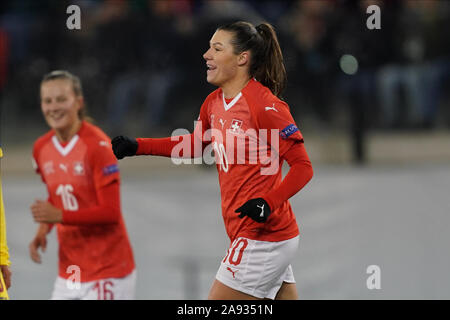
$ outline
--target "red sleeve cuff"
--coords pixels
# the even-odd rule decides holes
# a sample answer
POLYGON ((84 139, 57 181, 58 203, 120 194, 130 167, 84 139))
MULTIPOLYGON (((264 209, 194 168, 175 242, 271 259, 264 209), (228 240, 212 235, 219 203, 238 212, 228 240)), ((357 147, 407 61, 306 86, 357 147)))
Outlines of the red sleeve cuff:
POLYGON ((136 140, 138 143, 138 148, 136 152, 136 155, 151 155, 151 147, 152 139, 150 138, 137 138, 136 140))
POLYGON ((268 204, 271 211, 272 212, 273 212, 275 207, 274 202, 271 195, 268 195, 262 198, 268 203, 266 204, 268 204))

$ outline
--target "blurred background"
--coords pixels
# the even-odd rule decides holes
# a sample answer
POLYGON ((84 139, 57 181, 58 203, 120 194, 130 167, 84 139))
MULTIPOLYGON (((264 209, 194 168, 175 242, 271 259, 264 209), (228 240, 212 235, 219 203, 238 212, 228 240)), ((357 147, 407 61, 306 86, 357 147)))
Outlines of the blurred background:
MULTIPOLYGON (((314 179, 291 200, 302 233, 298 257, 293 264, 301 299, 450 299, 448 242, 450 173, 450 2, 431 0, 377 0, 353 1, 343 0, 263 1, 191 0, 71 0, 3 0, 0 4, 0 66, 1 140, 5 155, 1 165, 13 280, 10 296, 14 299, 46 299, 50 296, 56 274, 56 240, 53 234, 42 265, 33 264, 28 256, 28 247, 36 228, 28 209, 35 198, 46 198, 45 188, 31 168, 31 150, 34 140, 48 130, 39 107, 39 86, 43 75, 55 69, 65 69, 81 77, 89 114, 104 131, 112 137, 118 134, 147 137, 169 136, 177 127, 192 130, 203 100, 214 88, 206 82, 206 68, 202 56, 216 27, 231 21, 244 20, 257 24, 266 20, 276 26, 288 74, 288 84, 284 96, 301 131, 315 171, 314 179), (378 265, 381 270, 381 290, 369 290, 366 285, 368 265, 378 265), (81 8, 81 30, 69 30, 65 23, 70 16, 65 9, 74 3, 81 8), (381 10, 381 29, 368 29, 366 7, 376 4, 381 10)), ((168 159, 141 157, 121 161, 122 182, 122 205, 138 268, 137 299, 205 299, 228 244, 220 212, 220 197, 215 167, 186 165, 176 166, 168 159)))

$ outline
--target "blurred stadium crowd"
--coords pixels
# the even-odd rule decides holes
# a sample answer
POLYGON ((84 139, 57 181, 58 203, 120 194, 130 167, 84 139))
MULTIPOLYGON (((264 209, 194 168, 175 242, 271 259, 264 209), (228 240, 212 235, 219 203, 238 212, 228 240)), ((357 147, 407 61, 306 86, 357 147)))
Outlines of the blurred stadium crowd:
POLYGON ((10 120, 1 119, 4 126, 17 121, 30 125, 46 126, 40 116, 38 90, 42 75, 54 69, 66 69, 78 75, 82 80, 89 113, 111 136, 117 133, 145 135, 163 131, 165 136, 177 127, 192 128, 202 101, 214 88, 205 81, 206 68, 202 56, 216 27, 229 21, 246 20, 255 23, 268 21, 276 27, 284 54, 288 75, 288 86, 284 95, 300 125, 320 130, 331 126, 349 128, 357 136, 366 129, 393 130, 401 129, 420 130, 450 127, 450 80, 450 40, 448 33, 450 22, 450 2, 433 0, 373 0, 359 1, 337 0, 276 1, 180 0, 70 0, 3 0, 0 4, 0 81, 1 103, 10 120), (381 7, 381 30, 369 30, 365 24, 369 15, 365 9, 373 3, 381 7), (76 3, 81 9, 81 30, 68 30, 66 7, 76 3), (357 73, 346 74, 342 58, 345 54, 355 58, 357 73))

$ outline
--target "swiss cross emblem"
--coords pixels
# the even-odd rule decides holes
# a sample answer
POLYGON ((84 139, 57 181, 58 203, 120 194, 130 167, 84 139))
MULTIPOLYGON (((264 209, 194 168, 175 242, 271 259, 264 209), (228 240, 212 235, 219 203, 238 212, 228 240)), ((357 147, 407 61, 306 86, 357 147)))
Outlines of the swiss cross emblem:
POLYGON ((74 175, 84 175, 84 167, 82 162, 74 162, 73 171, 74 175))
POLYGON ((241 132, 242 122, 243 124, 242 120, 233 119, 231 122, 230 128, 229 128, 233 134, 237 134, 241 132))

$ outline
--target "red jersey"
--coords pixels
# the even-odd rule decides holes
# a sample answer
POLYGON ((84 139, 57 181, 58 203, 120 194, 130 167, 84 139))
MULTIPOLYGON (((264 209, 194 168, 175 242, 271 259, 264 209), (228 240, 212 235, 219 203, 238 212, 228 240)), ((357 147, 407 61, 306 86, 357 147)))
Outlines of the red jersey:
POLYGON ((255 198, 262 197, 281 184, 283 155, 295 142, 302 142, 303 138, 290 113, 288 105, 273 95, 271 90, 252 78, 243 90, 231 101, 227 103, 220 88, 209 95, 201 107, 199 120, 201 120, 202 130, 197 126, 194 135, 202 134, 202 140, 210 139, 215 155, 221 193, 222 207, 222 214, 228 236, 232 240, 240 236, 255 240, 270 241, 282 241, 297 236, 299 232, 295 217, 292 211, 289 201, 285 201, 271 213, 266 223, 261 224, 248 217, 241 219, 235 211, 248 200, 255 198), (211 133, 208 138, 208 129, 211 133))
POLYGON ((77 134, 64 146, 60 144, 53 130, 40 137, 34 144, 33 153, 33 158, 36 170, 40 175, 47 187, 49 196, 48 201, 57 207, 63 210, 63 222, 57 224, 57 232, 59 243, 59 276, 67 278, 71 275, 66 269, 71 265, 77 265, 81 271, 81 281, 85 282, 108 278, 121 278, 132 272, 135 267, 132 251, 120 209, 120 192, 115 193, 116 199, 109 200, 117 204, 118 215, 114 222, 104 223, 93 215, 92 221, 77 222, 77 212, 81 216, 83 211, 99 207, 101 190, 116 184, 119 191, 120 177, 116 159, 111 149, 110 139, 101 129, 84 121, 77 134), (70 224, 64 221, 64 216, 73 217, 70 224))

